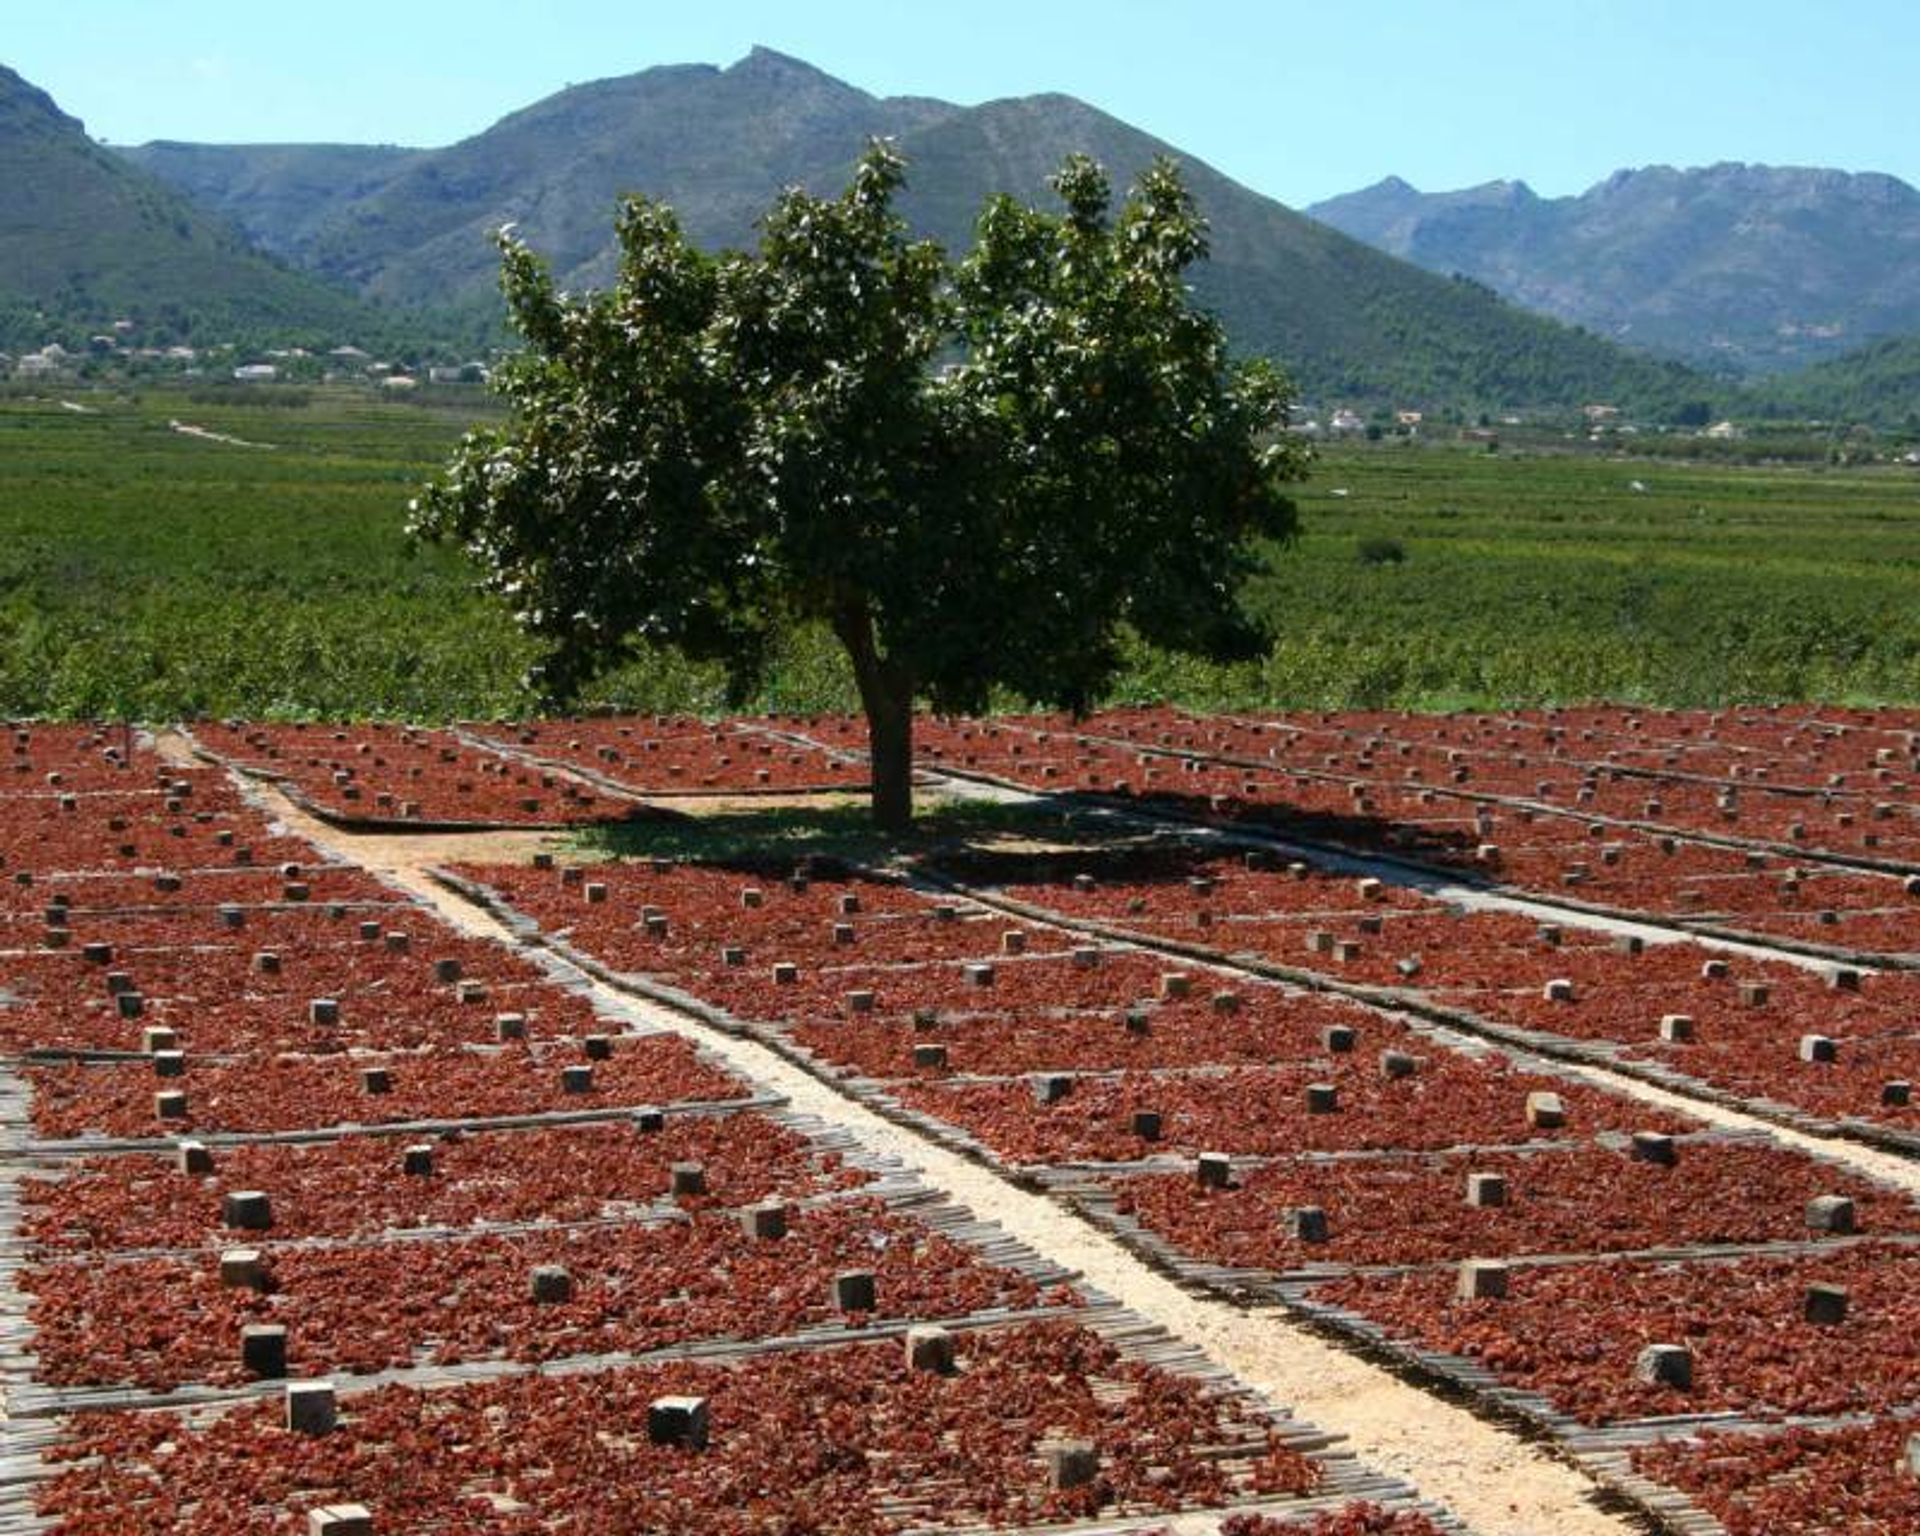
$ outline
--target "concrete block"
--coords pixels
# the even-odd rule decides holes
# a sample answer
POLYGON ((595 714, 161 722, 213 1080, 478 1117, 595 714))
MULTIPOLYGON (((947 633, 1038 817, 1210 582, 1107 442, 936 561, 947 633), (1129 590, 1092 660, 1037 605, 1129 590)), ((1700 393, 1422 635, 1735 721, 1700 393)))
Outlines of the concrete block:
POLYGON ((1666 1386, 1683 1391, 1691 1389, 1693 1360, 1690 1350, 1683 1346, 1667 1344, 1652 1344, 1641 1350, 1636 1360, 1635 1378, 1644 1384, 1666 1386))
POLYGON ((219 1257, 219 1278, 222 1286, 263 1291, 267 1290, 268 1280, 264 1256, 260 1249, 249 1248, 236 1248, 222 1251, 219 1257))
POLYGON ((594 1088, 594 1069, 590 1063, 577 1063, 563 1066, 561 1074, 561 1086, 564 1093, 572 1095, 584 1095, 592 1092, 594 1088))
POLYGON ((1380 1054, 1379 1069, 1382 1076, 1390 1080, 1410 1077, 1416 1074, 1418 1067, 1417 1059, 1406 1053, 1394 1050, 1385 1050, 1380 1054))
MULTIPOLYGON (((150 1058, 155 1076, 163 1078, 178 1078, 185 1075, 187 1068, 187 1059, 184 1052, 175 1048, 150 1050, 150 1058)), ((167 1035, 171 1036, 171 1031, 166 1031, 167 1035)))
POLYGON ((1163 1130, 1163 1118, 1160 1112, 1151 1110, 1134 1111, 1130 1118, 1130 1129, 1134 1135, 1145 1141, 1157 1141, 1161 1138, 1163 1130))
POLYGON ((1556 1092, 1536 1091, 1528 1094, 1525 1104, 1525 1111, 1528 1124, 1537 1129, 1558 1129, 1564 1127, 1566 1120, 1566 1112, 1563 1100, 1556 1092))
POLYGON ((1035 1102, 1042 1105, 1055 1103, 1067 1097, 1072 1092, 1073 1082, 1071 1075, 1055 1073, 1032 1074, 1029 1079, 1030 1089, 1035 1102))
POLYGON ((692 1450, 704 1450, 708 1444, 711 1430, 708 1400, 698 1396, 666 1396, 654 1400, 649 1404, 647 1426, 649 1442, 661 1445, 673 1445, 692 1450))
POLYGON ((868 1013, 873 1011, 876 999, 875 993, 869 989, 856 989, 845 994, 845 1005, 848 1013, 868 1013))
POLYGON ((222 1199, 223 1223, 230 1228, 245 1230, 269 1230, 272 1225, 271 1203, 269 1195, 261 1190, 228 1191, 222 1199))
POLYGON ((1830 1037, 1818 1034, 1807 1034, 1800 1037, 1798 1049, 1799 1060, 1808 1063, 1831 1063, 1837 1060, 1837 1042, 1830 1037))
POLYGON ((311 1435, 324 1435, 332 1432, 338 1424, 336 1391, 332 1382, 324 1380, 288 1382, 284 1400, 285 1426, 289 1431, 311 1435))
POLYGON ((431 1177, 434 1172, 434 1146, 430 1143, 414 1143, 403 1148, 402 1171, 406 1177, 431 1177))
POLYGON ((1324 1209, 1316 1206, 1301 1206, 1293 1209, 1290 1214, 1290 1226, 1295 1240, 1303 1244, 1317 1245, 1329 1241, 1329 1223, 1324 1209))
POLYGON ((1809 1200, 1805 1210, 1805 1224, 1809 1230, 1845 1235, 1856 1231, 1856 1213, 1854 1203, 1848 1196, 1825 1195, 1809 1200))
POLYGON ((1099 1456, 1092 1442, 1074 1440, 1057 1442, 1045 1447, 1049 1486, 1055 1490, 1064 1491, 1085 1487, 1095 1482, 1099 1474, 1099 1456))
POLYGON ((1741 982, 1737 989, 1738 1000, 1743 1006, 1754 1007, 1761 1007, 1766 1005, 1770 997, 1770 988, 1765 982, 1741 982))
POLYGON ((358 1504, 339 1504, 316 1508, 309 1511, 308 1522, 308 1536, 375 1536, 376 1531, 373 1516, 366 1506, 358 1504))
POLYGON ((1226 1189, 1232 1185, 1232 1165, 1230 1156, 1220 1153, 1202 1153, 1197 1158, 1195 1168, 1197 1181, 1200 1187, 1207 1189, 1226 1189))
POLYGON ((675 1199, 702 1196, 708 1193, 708 1183, 704 1164, 690 1162, 670 1164, 669 1174, 671 1194, 675 1199))
POLYGON ((309 1002, 308 1011, 309 1022, 317 1026, 333 1026, 338 1024, 340 1016, 339 1003, 335 998, 314 998, 309 1002))
POLYGON ((1547 981, 1543 989, 1543 998, 1548 1001, 1557 1002, 1570 1002, 1574 1000, 1575 994, 1574 983, 1568 978, 1555 978, 1547 981))
POLYGON ((876 1280, 872 1271, 844 1271, 835 1276, 832 1283, 832 1304, 841 1312, 872 1312, 877 1304, 876 1280))
POLYGON ((948 1049, 945 1044, 924 1042, 912 1045, 911 1058, 914 1067, 921 1069, 938 1070, 945 1069, 948 1064, 948 1049))
POLYGON ((529 1272, 529 1297, 536 1304, 562 1304, 572 1300, 574 1289, 572 1276, 564 1266, 549 1264, 536 1266, 529 1272))
POLYGON ((772 968, 772 979, 776 985, 792 985, 797 983, 799 978, 799 968, 795 962, 778 962, 772 968))
POLYGON ((585 1056, 591 1061, 601 1061, 610 1060, 613 1055, 613 1045, 611 1036, 603 1034, 592 1034, 583 1038, 582 1045, 585 1056))
POLYGON ((136 990, 124 990, 115 995, 117 1014, 124 1019, 132 1019, 140 1017, 144 1011, 144 995, 136 990))
POLYGON ((1727 960, 1714 958, 1703 961, 1701 968, 1701 978, 1707 980, 1725 979, 1730 973, 1730 965, 1727 960))
POLYGON ((605 882, 591 881, 584 884, 583 891, 585 900, 591 904, 600 904, 606 901, 608 894, 608 889, 605 882))
POLYGON ((1191 978, 1187 973, 1170 972, 1161 974, 1159 980, 1159 994, 1164 999, 1175 999, 1184 998, 1190 995, 1192 985, 1191 978))
POLYGON ((281 1324, 246 1324, 240 1330, 240 1348, 243 1367, 257 1378, 266 1379, 284 1378, 287 1370, 287 1329, 281 1324))
POLYGON ((1630 1147, 1632 1160, 1664 1166, 1675 1166, 1678 1160, 1677 1145, 1670 1134, 1652 1131, 1638 1131, 1632 1134, 1630 1147))
POLYGON ((166 1090, 154 1094, 154 1108, 156 1119, 185 1119, 188 1114, 188 1104, 186 1092, 179 1090, 166 1090))
POLYGON ((964 967, 963 973, 968 984, 977 987, 990 987, 994 984, 996 976, 995 968, 991 962, 969 962, 964 967))
POLYGON ((1101 964, 1101 951, 1095 946, 1078 946, 1071 951, 1071 960, 1074 966, 1084 969, 1095 969, 1101 964))
POLYGON ((1508 1294, 1510 1273, 1509 1266, 1499 1261, 1479 1259, 1468 1259, 1460 1262, 1456 1296, 1464 1302, 1505 1298, 1508 1294))
POLYGON ((788 1207, 781 1200, 768 1200, 741 1210, 740 1217, 743 1231, 752 1239, 770 1240, 786 1237, 788 1229, 788 1207))
POLYGON ((1241 1010, 1242 1000, 1238 993, 1224 990, 1214 994, 1211 1000, 1212 1011, 1219 1015, 1235 1015, 1241 1010))
POLYGON ((1803 1318, 1808 1323, 1827 1326, 1838 1325, 1847 1319, 1850 1297, 1847 1287, 1825 1283, 1814 1283, 1807 1286, 1803 1302, 1803 1318))
POLYGON ((1026 934, 1021 930, 1006 930, 1000 935, 1001 952, 1006 955, 1022 955, 1026 949, 1026 934))
POLYGON ((361 1079, 363 1091, 369 1095, 385 1095, 391 1093, 393 1084, 390 1070, 383 1067, 370 1067, 361 1070, 361 1079))
POLYGON ((176 1166, 181 1173, 192 1176, 210 1175, 215 1172, 215 1163, 211 1150, 202 1142, 190 1139, 179 1142, 176 1147, 176 1166))
POLYGON ((905 1351, 908 1370, 943 1375, 951 1374, 955 1366, 955 1346, 953 1337, 949 1330, 937 1325, 916 1325, 906 1330, 905 1351))
POLYGON ((654 1106, 642 1106, 635 1109, 632 1114, 632 1121, 637 1132, 641 1134, 656 1134, 664 1129, 665 1115, 663 1110, 654 1106))
POLYGON ((1659 1028, 1660 1038, 1664 1041, 1675 1043, 1689 1043, 1695 1038, 1695 1021, 1691 1016, 1683 1014, 1668 1014, 1661 1018, 1659 1028))
POLYGON ((1478 1208, 1501 1208, 1508 1204, 1508 1185, 1505 1175, 1496 1172, 1470 1171, 1466 1177, 1465 1200, 1467 1205, 1478 1208))
POLYGON ((1882 1085, 1880 1097, 1882 1105, 1890 1107, 1906 1107, 1911 1103, 1912 1093, 1912 1084, 1906 1080, 1890 1080, 1882 1085))
POLYGON ((525 1039, 527 1032, 527 1020, 524 1013, 516 1012, 497 1013, 494 1020, 496 1039, 502 1042, 525 1039))
POLYGON ((1305 1103, 1308 1114, 1329 1114, 1337 1112, 1339 1107, 1337 1086, 1327 1083, 1311 1083, 1304 1090, 1305 1103))

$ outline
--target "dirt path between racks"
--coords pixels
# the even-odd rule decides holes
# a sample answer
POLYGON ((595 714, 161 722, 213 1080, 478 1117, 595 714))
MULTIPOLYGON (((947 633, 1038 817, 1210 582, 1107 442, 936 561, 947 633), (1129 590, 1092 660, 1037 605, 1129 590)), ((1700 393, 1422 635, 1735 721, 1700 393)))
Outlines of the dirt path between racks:
MULTIPOLYGON (((1088 1283, 1188 1343, 1315 1426, 1343 1436, 1362 1461, 1451 1509, 1480 1536, 1625 1536, 1644 1527, 1595 1506, 1596 1484, 1548 1452, 1341 1349, 1274 1310, 1249 1311, 1189 1294, 1104 1234, 1044 1196, 1019 1189, 995 1173, 879 1115, 756 1042, 719 1034, 684 1016, 595 983, 594 988, 666 1028, 694 1039, 759 1088, 786 1096, 795 1109, 847 1129, 872 1150, 917 1168, 924 1182, 1054 1261, 1080 1272, 1088 1283)), ((475 935, 512 939, 490 915, 446 890, 426 872, 435 865, 462 859, 522 860, 556 840, 549 834, 366 836, 341 833, 255 785, 293 832, 419 896, 457 927, 475 935)))

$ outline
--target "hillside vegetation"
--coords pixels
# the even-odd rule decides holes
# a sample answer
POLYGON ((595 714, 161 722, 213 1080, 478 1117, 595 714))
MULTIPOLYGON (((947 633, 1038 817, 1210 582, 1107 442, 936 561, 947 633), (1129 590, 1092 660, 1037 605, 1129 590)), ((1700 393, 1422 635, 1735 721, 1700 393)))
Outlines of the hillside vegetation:
POLYGON ((21 349, 132 317, 152 341, 187 341, 269 333, 286 340, 351 340, 390 324, 358 298, 263 256, 240 231, 88 138, 82 125, 10 70, 0 67, 0 187, 6 213, 0 221, 0 348, 21 349))

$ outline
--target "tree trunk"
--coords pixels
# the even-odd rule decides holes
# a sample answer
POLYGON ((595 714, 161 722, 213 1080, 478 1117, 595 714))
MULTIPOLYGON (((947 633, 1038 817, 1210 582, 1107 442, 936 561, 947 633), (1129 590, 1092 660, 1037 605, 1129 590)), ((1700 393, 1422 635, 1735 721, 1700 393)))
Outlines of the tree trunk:
POLYGON ((849 601, 834 613, 833 628, 849 653, 869 728, 871 775, 871 808, 874 824, 889 833, 905 834, 912 823, 912 737, 913 683, 906 671, 880 654, 865 600, 849 601))

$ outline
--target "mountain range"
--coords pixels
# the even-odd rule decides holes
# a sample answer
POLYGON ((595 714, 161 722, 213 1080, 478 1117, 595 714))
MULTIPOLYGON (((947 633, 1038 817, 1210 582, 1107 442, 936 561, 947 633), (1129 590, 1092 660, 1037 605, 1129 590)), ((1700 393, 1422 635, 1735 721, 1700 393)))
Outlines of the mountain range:
MULTIPOLYGON (((1920 306, 1908 322, 1898 260, 1912 190, 1891 179, 1749 170, 1625 173, 1609 182, 1610 224, 1585 199, 1542 200, 1516 181, 1431 198, 1393 180, 1301 215, 1094 107, 1062 94, 966 105, 873 95, 772 50, 757 49, 730 67, 683 64, 567 88, 447 148, 323 144, 215 145, 163 141, 110 151, 20 76, 0 68, 0 346, 18 346, 53 319, 96 327, 121 314, 166 315, 173 330, 314 335, 364 342, 404 322, 466 336, 497 322, 495 228, 512 221, 570 288, 606 283, 613 273, 613 216, 620 197, 636 192, 673 204, 691 237, 710 247, 751 243, 755 219, 786 184, 835 192, 870 136, 896 137, 910 162, 903 209, 916 228, 959 250, 990 193, 1048 202, 1047 178, 1070 152, 1092 153, 1123 187, 1157 155, 1173 155, 1212 226, 1212 251, 1195 284, 1242 350, 1277 357, 1310 399, 1334 403, 1487 408, 1573 406, 1602 399, 1651 416, 1728 400, 1727 374, 1837 353, 1847 341, 1920 326, 1920 306), (1757 239, 1729 255, 1727 224, 1800 230, 1799 261, 1761 259, 1757 239), (1844 245, 1829 205, 1849 199, 1863 223, 1850 279, 1829 273, 1844 245), (1790 177, 1805 178, 1800 214, 1768 204, 1790 177), (1718 330, 1696 342, 1684 328, 1711 296, 1718 330)), ((1865 374, 1840 370, 1795 400, 1849 398, 1906 372, 1883 355, 1865 374)))
POLYGON ((237 222, 260 246, 303 268, 391 303, 490 302, 498 266, 489 232, 509 221, 550 260, 563 286, 601 285, 613 274, 612 214, 621 195, 637 192, 673 204, 691 238, 710 247, 750 243, 756 218, 785 184, 837 191, 868 137, 895 136, 910 162, 903 210, 918 230, 963 249, 984 198, 1002 190, 1029 201, 1050 200, 1047 178, 1071 151, 1092 153, 1122 187, 1158 155, 1175 155, 1213 228, 1213 253, 1195 284, 1243 349, 1281 358, 1309 394, 1421 403, 1453 398, 1499 404, 1568 404, 1603 395, 1651 405, 1698 390, 1681 371, 1643 359, 1504 303, 1483 287, 1433 277, 1265 198, 1127 124, 1068 96, 1044 95, 964 107, 920 98, 876 97, 773 50, 757 49, 731 67, 671 66, 570 88, 511 115, 475 137, 437 150, 151 144, 125 152, 129 161, 237 222))
POLYGON ((1471 276, 1521 305, 1629 344, 1735 374, 1779 372, 1837 356, 1882 337, 1920 333, 1920 192, 1892 176, 1723 163, 1691 171, 1662 166, 1618 172, 1576 197, 1540 198, 1522 181, 1497 181, 1458 191, 1427 194, 1394 177, 1307 209, 1312 216, 1433 272, 1471 276))
POLYGON ((240 229, 183 193, 97 144, 43 92, 0 65, 0 346, 29 346, 78 321, 95 328, 138 310, 163 337, 254 332, 317 337, 375 330, 380 323, 362 300, 264 255, 240 229))

